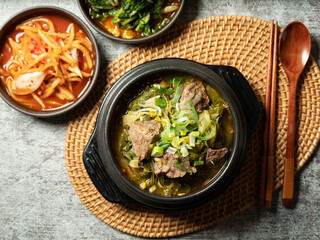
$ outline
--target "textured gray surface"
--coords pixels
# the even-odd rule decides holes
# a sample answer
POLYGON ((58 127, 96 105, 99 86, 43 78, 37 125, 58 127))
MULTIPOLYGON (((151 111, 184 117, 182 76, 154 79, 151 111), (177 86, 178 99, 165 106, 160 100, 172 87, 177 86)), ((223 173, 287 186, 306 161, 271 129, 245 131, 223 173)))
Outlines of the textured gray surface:
MULTIPOLYGON (((79 200, 69 180, 65 166, 64 155, 64 144, 67 122, 67 116, 56 119, 46 120, 38 119, 24 115, 12 109, 0 99, 0 239, 136 239, 112 228, 95 217, 79 200)), ((281 206, 281 191, 274 194, 272 210, 267 210, 255 206, 227 220, 205 230, 181 237, 187 239, 320 239, 320 222, 319 218, 320 206, 320 152, 319 147, 315 154, 308 163, 295 178, 295 196, 296 206, 290 210, 281 206)), ((309 29, 312 36, 312 52, 319 65, 319 51, 320 33, 319 28, 320 14, 320 4, 318 0, 293 1, 237 0, 207 0, 199 1, 187 0, 187 4, 182 17, 178 23, 211 16, 228 15, 237 15, 257 17, 269 21, 273 19, 278 20, 281 27, 285 27, 290 21, 297 20, 303 21, 309 29)), ((63 7, 81 16, 75 0, 62 0, 49 1, 31 0, 23 0, 10 1, 0 0, 0 24, 16 12, 28 7, 47 4, 63 7)), ((101 51, 105 61, 109 62, 132 47, 111 41, 94 32, 100 46, 101 51)))

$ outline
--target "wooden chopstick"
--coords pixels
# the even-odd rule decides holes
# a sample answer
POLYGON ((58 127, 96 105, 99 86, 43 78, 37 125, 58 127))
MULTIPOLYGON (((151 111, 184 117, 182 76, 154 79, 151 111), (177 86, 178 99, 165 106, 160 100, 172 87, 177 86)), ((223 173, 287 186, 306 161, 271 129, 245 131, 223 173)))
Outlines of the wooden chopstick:
POLYGON ((277 61, 278 53, 277 55, 278 45, 278 21, 275 22, 274 37, 273 62, 272 73, 271 94, 270 105, 269 128, 268 151, 268 159, 267 169, 266 188, 266 197, 265 195, 266 203, 266 207, 269 208, 271 207, 272 196, 273 190, 273 184, 274 166, 274 162, 275 158, 274 154, 275 142, 275 127, 276 121, 275 123, 276 113, 276 96, 277 74, 277 61))
POLYGON ((269 50, 268 66, 267 79, 266 85, 265 108, 265 122, 263 140, 261 165, 259 189, 258 204, 262 206, 265 205, 266 187, 267 165, 268 143, 269 135, 269 131, 270 109, 271 86, 271 84, 273 59, 274 37, 274 21, 272 20, 271 22, 269 50))

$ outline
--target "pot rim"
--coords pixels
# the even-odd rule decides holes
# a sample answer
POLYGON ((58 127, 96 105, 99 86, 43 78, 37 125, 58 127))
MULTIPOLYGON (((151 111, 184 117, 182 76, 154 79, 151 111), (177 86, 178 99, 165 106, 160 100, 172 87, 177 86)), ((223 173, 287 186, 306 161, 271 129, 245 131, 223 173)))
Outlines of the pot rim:
POLYGON ((234 178, 234 173, 237 172, 241 165, 247 142, 246 123, 242 108, 237 97, 231 88, 221 77, 204 65, 193 61, 182 59, 167 58, 150 61, 140 65, 123 75, 112 87, 108 92, 99 110, 97 134, 99 154, 104 163, 106 169, 111 178, 116 182, 120 189, 128 195, 141 203, 154 207, 160 206, 161 209, 176 207, 179 203, 183 202, 188 204, 194 202, 195 198, 204 198, 218 193, 229 184, 229 180, 234 178), (233 120, 235 132, 234 137, 234 142, 231 153, 228 160, 212 180, 205 186, 198 190, 183 196, 162 196, 153 194, 141 189, 124 176, 121 170, 118 166, 116 158, 113 153, 109 130, 115 106, 123 95, 133 84, 138 82, 148 76, 164 71, 177 72, 182 72, 194 75, 207 82, 217 90, 227 102, 230 108, 233 120))

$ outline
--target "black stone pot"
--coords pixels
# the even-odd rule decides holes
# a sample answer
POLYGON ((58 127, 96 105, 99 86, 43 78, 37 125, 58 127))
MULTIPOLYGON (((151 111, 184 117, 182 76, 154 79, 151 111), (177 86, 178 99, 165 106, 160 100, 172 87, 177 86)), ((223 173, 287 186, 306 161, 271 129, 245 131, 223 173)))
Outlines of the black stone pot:
POLYGON ((100 108, 96 123, 95 129, 83 154, 83 160, 89 175, 95 185, 102 195, 110 202, 123 203, 137 203, 160 209, 169 210, 173 210, 184 209, 194 207, 207 201, 219 195, 233 180, 239 171, 246 152, 249 137, 255 127, 260 115, 260 107, 255 95, 246 80, 236 68, 225 66, 217 66, 205 65, 192 61, 181 59, 170 59, 168 58, 151 61, 138 66, 125 74, 116 82, 108 92, 100 108), (234 141, 229 158, 216 176, 206 186, 199 190, 184 196, 169 197, 156 195, 143 190, 138 187, 125 177, 117 163, 115 151, 116 137, 116 126, 121 119, 122 115, 126 110, 128 103, 144 86, 152 81, 152 75, 165 72, 181 72, 191 74, 198 77, 209 84, 217 90, 228 104, 230 108, 234 126, 234 141))

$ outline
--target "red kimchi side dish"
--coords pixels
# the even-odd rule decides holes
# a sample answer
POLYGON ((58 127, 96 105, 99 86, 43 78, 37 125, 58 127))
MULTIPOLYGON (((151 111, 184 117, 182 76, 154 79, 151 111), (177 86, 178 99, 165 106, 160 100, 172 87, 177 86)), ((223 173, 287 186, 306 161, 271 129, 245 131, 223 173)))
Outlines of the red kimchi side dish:
POLYGON ((43 15, 38 17, 32 18, 18 25, 10 35, 8 35, 5 43, 1 50, 0 57, 0 75, 2 83, 6 88, 10 96, 21 105, 30 109, 44 111, 54 110, 65 107, 75 101, 83 94, 90 82, 94 72, 95 56, 93 45, 82 29, 68 19, 57 15, 43 15))

